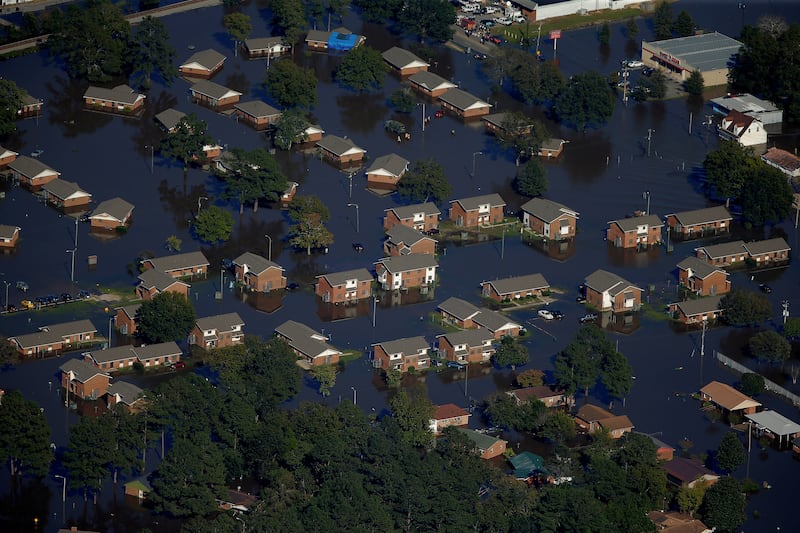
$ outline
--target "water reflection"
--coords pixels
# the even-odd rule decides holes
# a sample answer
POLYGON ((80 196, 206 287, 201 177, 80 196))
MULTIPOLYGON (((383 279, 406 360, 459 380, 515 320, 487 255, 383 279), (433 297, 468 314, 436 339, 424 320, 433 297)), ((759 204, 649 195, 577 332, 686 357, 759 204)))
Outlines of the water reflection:
POLYGON ((336 97, 336 104, 339 111, 339 119, 336 123, 341 124, 340 128, 354 138, 355 142, 359 142, 359 135, 363 137, 370 133, 385 120, 387 109, 385 103, 387 96, 382 92, 374 94, 342 94, 336 97))
MULTIPOLYGON (((105 113, 85 111, 83 96, 89 84, 81 81, 72 80, 63 75, 57 75, 46 82, 47 95, 45 101, 45 115, 49 124, 59 127, 64 138, 72 138, 93 133, 120 117, 105 113)), ((135 120, 127 118, 123 120, 135 120)))
POLYGON ((355 318, 361 316, 367 316, 371 314, 371 300, 367 299, 359 300, 353 303, 339 303, 323 302, 321 298, 317 298, 317 316, 324 322, 328 322, 355 318))
POLYGON ((268 292, 258 292, 245 290, 241 287, 237 287, 235 291, 236 298, 242 302, 259 311, 264 313, 271 314, 281 309, 286 291, 281 289, 268 292))
POLYGON ((661 246, 650 246, 640 249, 615 247, 612 243, 607 243, 607 252, 609 264, 614 267, 622 267, 645 268, 652 266, 659 262, 661 255, 661 246))

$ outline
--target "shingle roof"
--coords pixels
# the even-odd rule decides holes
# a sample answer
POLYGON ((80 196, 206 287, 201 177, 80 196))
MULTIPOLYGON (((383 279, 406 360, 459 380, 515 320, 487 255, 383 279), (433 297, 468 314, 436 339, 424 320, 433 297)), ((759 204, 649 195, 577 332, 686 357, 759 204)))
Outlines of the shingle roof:
POLYGON ((789 173, 792 173, 800 170, 800 158, 791 153, 781 149, 773 147, 767 150, 767 152, 761 156, 762 159, 779 167, 789 173))
POLYGON ((507 204, 500 195, 495 193, 485 195, 456 199, 451 201, 451 204, 457 202, 463 207, 465 211, 469 211, 478 210, 483 205, 489 204, 491 207, 504 206, 507 204))
POLYGON ((0 238, 11 239, 18 230, 19 232, 21 228, 11 225, 0 224, 0 238))
POLYGON ((137 304, 133 304, 119 307, 114 310, 123 310, 124 314, 131 318, 135 318, 138 310, 143 304, 139 303, 137 304))
POLYGON ((280 115, 281 111, 260 100, 253 100, 251 101, 241 102, 234 105, 234 108, 254 117, 268 117, 280 115))
POLYGON ((489 284, 496 290, 498 294, 502 295, 530 289, 540 289, 549 288, 549 284, 542 274, 537 273, 527 275, 487 281, 483 282, 489 284))
POLYGON ((555 390, 549 386, 545 385, 541 385, 512 390, 506 393, 521 402, 525 402, 532 398, 539 400, 563 396, 565 396, 565 390, 555 390))
POLYGON ((327 42, 331 35, 331 32, 321 30, 311 29, 307 32, 306 41, 312 41, 327 42))
POLYGON ((241 327, 244 326, 244 322, 236 312, 228 313, 205 317, 198 318, 196 322, 198 327, 202 330, 214 330, 224 332, 232 331, 237 326, 241 327))
POLYGON ((13 170, 26 177, 33 177, 45 172, 58 174, 58 172, 42 162, 38 159, 22 155, 20 155, 13 161, 8 164, 8 168, 13 170))
POLYGON ((707 475, 717 477, 713 472, 705 467, 702 462, 697 459, 684 457, 676 457, 671 460, 663 464, 662 468, 671 476, 682 482, 690 482, 707 475))
POLYGON ((393 207, 385 210, 386 211, 393 211, 399 219, 406 219, 413 218, 415 214, 434 215, 440 215, 441 213, 437 206, 432 201, 420 204, 415 204, 404 206, 393 207))
POLYGON ((730 220, 733 219, 724 205, 718 206, 670 214, 675 217, 682 226, 691 226, 699 224, 730 220))
POLYGON ((389 341, 378 342, 372 345, 375 346, 379 346, 389 355, 397 353, 401 353, 405 355, 415 354, 423 350, 428 350, 430 347, 425 338, 421 336, 416 336, 414 337, 402 338, 389 341))
POLYGON ((376 262, 376 264, 382 264, 390 273, 396 273, 433 267, 437 267, 438 263, 432 255, 428 254, 410 254, 408 255, 383 258, 376 262))
POLYGON ((492 105, 467 92, 457 88, 453 88, 448 91, 439 97, 440 100, 451 105, 460 110, 464 110, 477 107, 490 107, 492 105))
POLYGON ((245 252, 232 261, 235 265, 242 266, 246 265, 248 269, 258 275, 271 268, 276 268, 282 271, 285 270, 280 265, 267 259, 262 256, 249 252, 245 252))
POLYGON ((454 88, 458 85, 442 77, 428 71, 421 71, 411 75, 408 79, 408 81, 420 86, 430 91, 440 88, 454 88))
POLYGON ((482 452, 492 447, 496 443, 504 440, 497 437, 464 428, 457 428, 457 430, 463 432, 476 446, 478 450, 482 452))
POLYGON ((661 219, 658 215, 654 215, 647 215, 635 217, 631 217, 610 221, 610 223, 615 223, 625 232, 637 230, 638 227, 644 225, 652 228, 661 227, 664 225, 661 219))
POLYGON ((712 381, 699 391, 711 398, 713 402, 721 406, 727 410, 737 410, 760 406, 761 404, 748 396, 728 385, 717 381, 712 381))
POLYGON ((132 88, 125 84, 122 84, 110 89, 92 86, 88 87, 84 94, 84 98, 89 98, 121 103, 133 106, 139 100, 146 98, 144 94, 136 93, 132 88))
POLYGON ((478 346, 483 345, 486 341, 490 341, 494 340, 492 333, 484 329, 467 329, 456 332, 448 333, 439 336, 446 338, 451 345, 466 344, 470 346, 478 346))
POLYGON ((479 314, 472 318, 474 322, 492 332, 495 332, 500 330, 510 328, 519 327, 521 326, 501 313, 487 309, 482 308, 479 314))
POLYGON ((415 229, 401 224, 398 224, 393 226, 388 230, 386 232, 389 242, 396 244, 403 243, 407 246, 410 246, 418 242, 426 239, 433 240, 427 237, 419 231, 415 229))
POLYGON ((429 64, 411 52, 402 48, 396 47, 392 47, 382 53, 382 56, 385 61, 394 67, 399 69, 411 66, 430 66, 429 64))
POLYGON ((701 260, 694 256, 689 256, 677 264, 677 267, 682 270, 691 270, 692 276, 703 279, 716 272, 728 273, 723 269, 715 267, 706 262, 701 260))
POLYGON ((565 214, 577 218, 578 213, 562 204, 543 198, 534 198, 522 205, 521 209, 526 212, 548 223, 553 221, 565 214))
POLYGON ((100 350, 93 350, 88 352, 84 352, 84 355, 88 355, 97 365, 129 359, 136 356, 133 345, 126 345, 100 350))
POLYGON ((104 216, 110 217, 122 222, 134 208, 133 205, 119 197, 117 197, 103 201, 95 207, 90 218, 104 216))
POLYGON ((759 426, 765 428, 774 434, 779 436, 792 435, 800 432, 800 424, 799 424, 772 410, 767 410, 756 413, 748 414, 744 416, 759 426))
POLYGON ((350 152, 365 152, 367 151, 354 144, 350 139, 340 137, 333 135, 326 135, 319 140, 316 145, 338 156, 344 155, 350 152))
POLYGON ((438 305, 438 309, 439 309, 455 317, 460 320, 465 320, 473 317, 482 311, 479 308, 464 300, 454 297, 450 297, 438 305))
POLYGON ((102 371, 96 367, 79 359, 72 359, 67 361, 58 368, 64 373, 73 373, 75 379, 82 383, 99 374, 108 377, 108 374, 102 371))
POLYGON ((158 270, 165 272, 198 266, 208 266, 210 264, 201 251, 195 251, 176 255, 153 258, 147 260, 158 270))
POLYGON ((174 284, 189 285, 169 275, 162 271, 155 269, 148 269, 141 273, 138 277, 141 286, 147 289, 155 288, 160 292, 165 290, 174 284))
POLYGON ((465 416, 470 416, 469 412, 452 403, 436 406, 431 417, 434 420, 443 420, 465 416))
POLYGON ((134 350, 139 360, 143 361, 159 357, 182 355, 182 351, 178 345, 174 342, 170 341, 171 342, 166 342, 135 347, 134 350))
POLYGON ((226 56, 213 49, 206 49, 195 53, 179 66, 181 67, 185 67, 195 63, 208 70, 214 69, 218 64, 226 59, 226 56))
POLYGON ((598 406, 591 404, 585 404, 579 408, 576 414, 577 417, 588 422, 595 422, 615 416, 612 413, 598 406))
POLYGON ((71 335, 86 333, 96 333, 97 329, 91 321, 87 319, 83 319, 64 323, 43 326, 36 332, 12 337, 20 347, 25 348, 56 343, 71 335))
POLYGON ((289 345, 296 350, 309 357, 315 357, 327 351, 338 353, 342 353, 326 342, 325 337, 304 324, 289 320, 275 328, 276 333, 288 339, 289 345))
POLYGON ((159 122, 167 131, 169 131, 176 127, 183 118, 186 117, 186 113, 173 108, 169 108, 155 115, 155 120, 159 122))
POLYGON ((383 170, 390 175, 394 177, 401 177, 408 167, 409 161, 396 154, 393 153, 381 156, 375 159, 372 165, 366 170, 365 174, 371 174, 383 170))
POLYGON ((360 268, 351 270, 338 272, 328 273, 318 276, 319 277, 324 277, 331 286, 343 285, 349 280, 355 279, 358 281, 373 281, 373 276, 366 268, 360 268))
POLYGON ((130 406, 143 397, 144 390, 133 384, 125 381, 117 381, 109 385, 107 389, 107 394, 118 396, 120 402, 130 406))
POLYGON ((60 199, 66 199, 76 194, 80 196, 91 197, 91 194, 81 189, 77 183, 57 178, 57 179, 51 181, 43 186, 43 190, 47 191, 50 194, 60 199))
POLYGON ((613 273, 599 269, 586 277, 585 284, 589 287, 601 293, 608 291, 610 294, 614 295, 629 287, 632 287, 641 291, 642 290, 628 281, 613 273))
POLYGON ((706 255, 711 258, 719 258, 747 253, 744 247, 744 241, 739 240, 698 248, 698 250, 704 251, 706 255))
POLYGON ((208 80, 201 80, 194 84, 190 89, 191 91, 205 95, 213 99, 220 99, 232 93, 241 97, 242 93, 208 80))
POLYGON ((747 242, 743 244, 744 247, 750 255, 755 256, 764 254, 791 250, 791 248, 785 240, 779 237, 780 238, 776 238, 758 241, 747 242))
POLYGON ((609 431, 612 431, 629 428, 633 428, 634 425, 627 415, 618 415, 599 420, 598 422, 601 427, 609 431))
POLYGON ((246 48, 251 51, 255 50, 271 48, 278 44, 284 44, 284 37, 280 36, 273 36, 271 37, 265 37, 246 39, 245 44, 246 48))

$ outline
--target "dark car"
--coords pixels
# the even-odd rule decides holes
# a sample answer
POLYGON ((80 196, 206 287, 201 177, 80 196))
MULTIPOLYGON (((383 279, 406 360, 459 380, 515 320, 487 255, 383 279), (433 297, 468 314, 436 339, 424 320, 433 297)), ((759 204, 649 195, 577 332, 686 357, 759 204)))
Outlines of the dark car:
POLYGON ((763 294, 764 293, 767 294, 772 293, 772 289, 769 285, 765 284, 761 284, 760 283, 759 288, 763 294))
POLYGON ((66 292, 65 292, 61 294, 60 299, 60 300, 64 302, 68 302, 72 300, 73 299, 72 295, 66 292))
POLYGON ((586 297, 582 295, 580 295, 576 297, 576 302, 579 303, 585 303, 586 301, 586 297))
POLYGON ((286 290, 289 291, 294 291, 300 288, 300 286, 298 283, 294 282, 291 282, 286 285, 286 290))
POLYGON ((177 361, 171 365, 171 367, 173 370, 177 370, 185 368, 186 365, 185 362, 181 361, 177 361))
POLYGON ((465 365, 456 361, 447 361, 446 364, 447 367, 452 368, 460 369, 464 367, 465 365))
POLYGON ((590 313, 583 316, 578 321, 582 324, 594 321, 598 318, 596 314, 592 313, 590 313))
POLYGON ((47 303, 47 297, 45 296, 36 296, 34 300, 37 304, 42 305, 46 305, 47 303))
POLYGON ((84 290, 80 290, 78 293, 77 298, 80 299, 85 299, 90 298, 91 295, 89 291, 84 290))
POLYGON ((18 310, 16 306, 13 304, 9 304, 7 307, 6 311, 10 313, 15 312, 18 310))
POLYGON ((554 319, 559 320, 565 318, 565 314, 559 310, 551 310, 551 314, 552 314, 554 319))
POLYGON ((433 228, 429 230, 428 230, 427 234, 430 235, 435 235, 440 233, 440 232, 439 228, 433 228))
POLYGON ((52 294, 50 294, 45 297, 47 305, 48 304, 54 304, 58 303, 59 299, 56 295, 52 294))
POLYGON ((231 259, 225 258, 221 260, 221 265, 224 270, 230 270, 233 266, 233 262, 231 259))
POLYGON ((654 68, 650 67, 646 67, 642 70, 642 74, 645 76, 649 76, 654 72, 654 68))
POLYGON ((363 243, 353 243, 352 245, 353 249, 357 252, 363 252, 364 250, 364 246, 361 244, 363 243))

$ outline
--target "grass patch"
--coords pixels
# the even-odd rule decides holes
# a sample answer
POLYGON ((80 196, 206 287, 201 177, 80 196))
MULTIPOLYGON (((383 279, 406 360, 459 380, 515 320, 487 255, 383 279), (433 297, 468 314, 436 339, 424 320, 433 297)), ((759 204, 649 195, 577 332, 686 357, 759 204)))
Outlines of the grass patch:
POLYGON ((653 306, 645 303, 642 303, 640 310, 641 316, 646 319, 656 321, 666 321, 670 320, 670 316, 659 308, 653 306))
POLYGON ((339 363, 345 365, 360 358, 364 355, 363 352, 356 350, 345 350, 339 359, 339 363))
POLYGON ((433 324, 441 329, 446 333, 454 333, 462 330, 456 326, 446 322, 442 319, 441 315, 436 313, 430 313, 430 319, 433 324))
MULTIPOLYGON (((611 23, 619 22, 642 15, 642 10, 637 8, 625 8, 617 10, 603 10, 589 13, 585 15, 573 14, 546 20, 541 22, 541 36, 547 39, 551 30, 560 30, 565 31, 573 29, 578 29, 601 24, 606 22, 611 23)), ((531 43, 530 36, 535 40, 539 27, 537 23, 525 23, 508 26, 496 26, 491 29, 493 34, 501 36, 512 42, 519 41, 521 34, 527 34, 531 43)))

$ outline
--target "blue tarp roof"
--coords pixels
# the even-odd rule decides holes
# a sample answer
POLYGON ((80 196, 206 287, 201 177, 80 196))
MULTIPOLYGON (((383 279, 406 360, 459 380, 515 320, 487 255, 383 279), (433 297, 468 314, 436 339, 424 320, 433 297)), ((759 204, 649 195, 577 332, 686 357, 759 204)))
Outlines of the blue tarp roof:
POLYGON ((354 34, 345 34, 333 31, 328 41, 328 48, 335 50, 349 50, 356 46, 358 35, 354 34))

